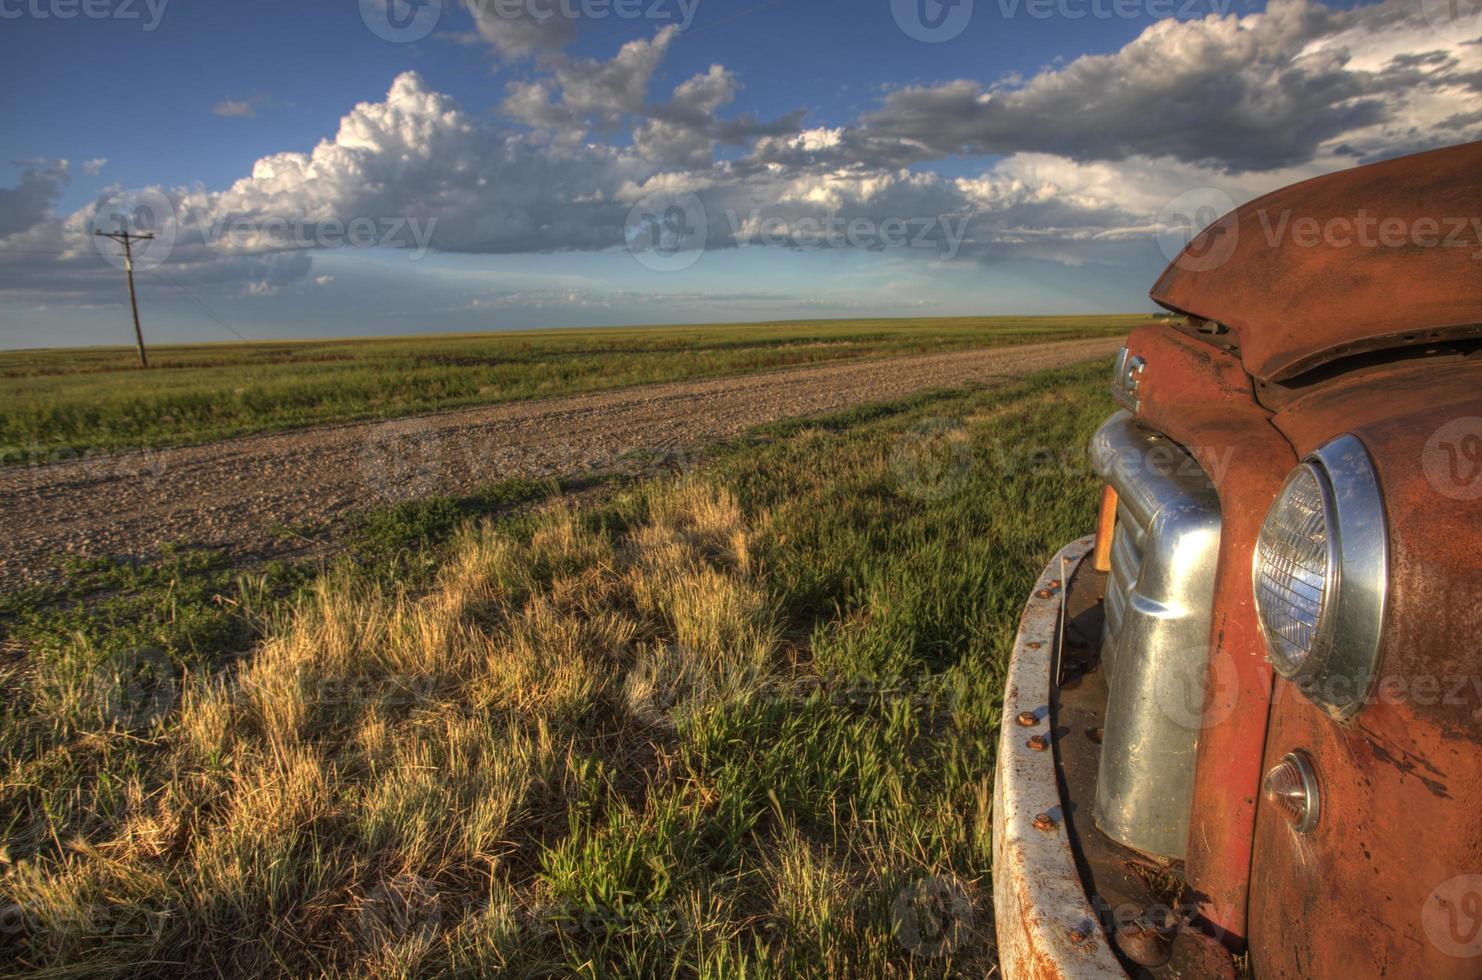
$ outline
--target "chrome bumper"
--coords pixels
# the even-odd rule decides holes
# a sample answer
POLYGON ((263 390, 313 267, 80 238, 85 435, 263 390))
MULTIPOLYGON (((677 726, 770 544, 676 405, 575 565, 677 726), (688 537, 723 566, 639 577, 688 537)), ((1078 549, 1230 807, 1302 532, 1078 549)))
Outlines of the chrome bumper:
POLYGON ((1061 550, 1041 575, 1023 613, 1008 671, 993 800, 993 887, 1000 965, 1006 978, 1126 978, 1101 926, 1078 872, 1065 825, 1054 750, 1036 750, 1028 744, 1036 734, 1052 741, 1055 734, 1049 726, 1050 691, 1057 659, 1064 586, 1079 563, 1093 548, 1093 538, 1086 536, 1061 550))

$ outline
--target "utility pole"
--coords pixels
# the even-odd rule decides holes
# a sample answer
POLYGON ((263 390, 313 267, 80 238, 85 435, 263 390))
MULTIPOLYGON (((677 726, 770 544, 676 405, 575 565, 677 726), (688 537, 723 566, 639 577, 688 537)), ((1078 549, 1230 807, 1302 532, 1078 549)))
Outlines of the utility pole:
POLYGON ((140 325, 133 271, 131 241, 154 239, 154 234, 131 234, 126 223, 120 220, 121 232, 107 233, 100 230, 95 230, 95 235, 115 240, 123 245, 125 261, 125 266, 140 368, 144 369, 148 367, 148 362, 140 325))

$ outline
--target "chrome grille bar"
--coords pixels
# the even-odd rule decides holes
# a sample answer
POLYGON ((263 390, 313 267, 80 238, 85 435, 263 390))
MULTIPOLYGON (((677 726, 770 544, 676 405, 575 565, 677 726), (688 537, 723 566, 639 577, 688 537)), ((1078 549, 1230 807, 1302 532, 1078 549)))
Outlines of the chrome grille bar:
POLYGON ((1101 657, 1109 691, 1094 813, 1098 827, 1111 838, 1143 852, 1165 858, 1184 858, 1211 619, 1213 585, 1221 528, 1219 501, 1213 485, 1185 448, 1141 425, 1125 410, 1111 417, 1091 440, 1092 466, 1117 492, 1119 500, 1105 603, 1105 627, 1101 657))

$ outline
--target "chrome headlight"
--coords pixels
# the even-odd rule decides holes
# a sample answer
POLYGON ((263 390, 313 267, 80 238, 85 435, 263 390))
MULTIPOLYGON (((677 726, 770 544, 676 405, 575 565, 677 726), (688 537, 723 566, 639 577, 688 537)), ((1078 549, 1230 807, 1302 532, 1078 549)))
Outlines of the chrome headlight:
POLYGON ((1387 528, 1377 480, 1370 456, 1356 436, 1343 435, 1318 449, 1289 476, 1261 528, 1254 555, 1254 590, 1258 619, 1270 660, 1278 674, 1297 684, 1309 698, 1343 716, 1356 712, 1369 692, 1377 664, 1388 580, 1387 528))

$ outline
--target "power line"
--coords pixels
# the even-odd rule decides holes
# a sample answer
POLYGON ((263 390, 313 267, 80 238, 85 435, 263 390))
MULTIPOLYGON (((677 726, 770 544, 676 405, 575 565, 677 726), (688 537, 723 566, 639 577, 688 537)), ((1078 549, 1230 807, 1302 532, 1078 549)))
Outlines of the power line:
POLYGON ((246 344, 249 340, 239 332, 211 308, 188 291, 185 286, 161 270, 152 267, 149 271, 159 277, 166 285, 200 310, 207 316, 246 344))

